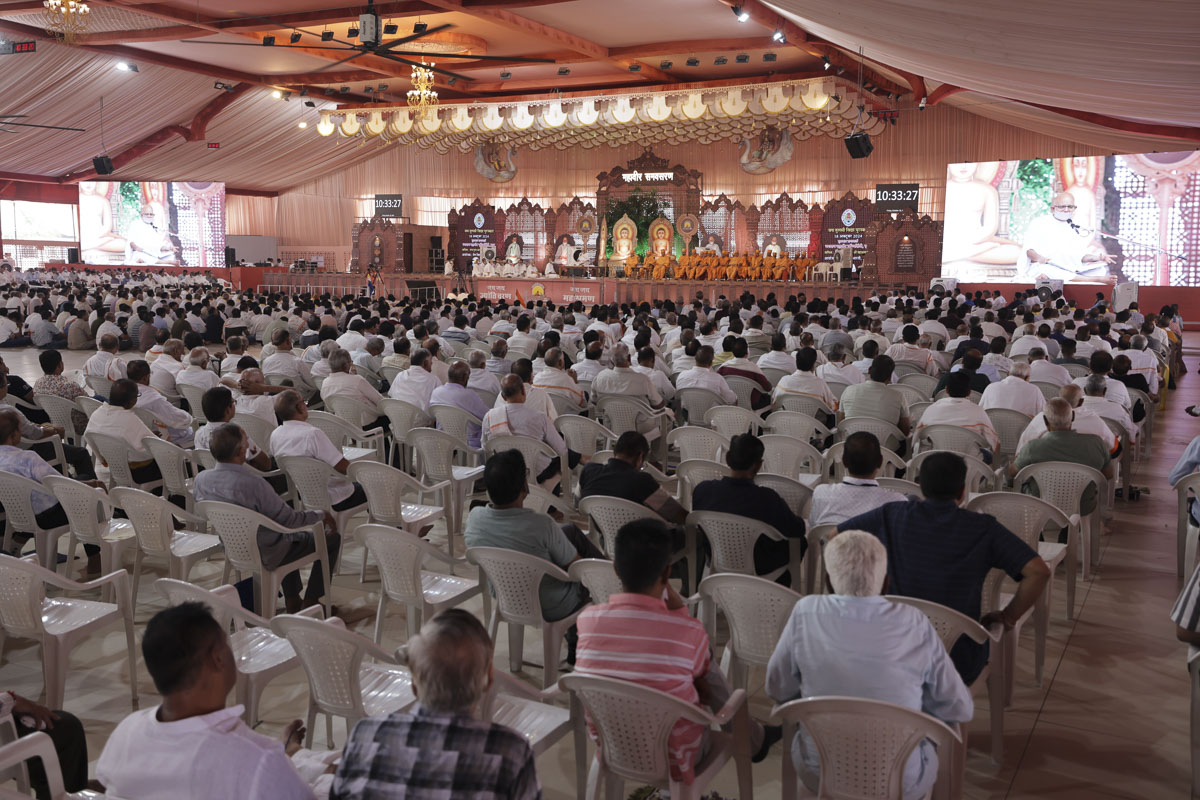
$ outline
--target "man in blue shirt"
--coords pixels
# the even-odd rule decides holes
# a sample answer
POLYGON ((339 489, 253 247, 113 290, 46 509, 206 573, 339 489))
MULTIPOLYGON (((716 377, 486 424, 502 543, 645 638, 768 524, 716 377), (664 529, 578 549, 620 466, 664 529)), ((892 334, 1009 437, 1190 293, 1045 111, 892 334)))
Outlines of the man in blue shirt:
MULTIPOLYGON (((732 472, 730 477, 701 482, 693 491, 692 507, 693 511, 712 511, 741 515, 770 525, 786 538, 800 538, 802 553, 806 545, 804 520, 795 515, 780 495, 770 488, 756 485, 754 479, 762 468, 765 447, 759 438, 751 434, 743 434, 732 437, 726 456, 726 462, 732 472)), ((789 543, 760 536, 754 547, 755 571, 761 575, 789 564, 789 543)), ((789 586, 800 576, 792 576, 786 571, 776 579, 782 585, 789 586)))
MULTIPOLYGON (((959 508, 966 495, 966 463, 956 453, 939 453, 931 456, 922 466, 920 482, 924 500, 890 503, 840 523, 839 531, 861 529, 877 535, 887 548, 889 593, 922 599, 945 605, 987 625, 997 621, 1009 629, 1037 601, 1051 575, 1048 565, 1022 540, 991 517, 959 508), (981 617, 981 595, 986 576, 992 568, 1000 569, 1019 584, 1014 596, 1005 608, 981 617)), ((988 648, 961 637, 951 651, 951 658, 966 684, 973 682, 987 663, 988 648)))

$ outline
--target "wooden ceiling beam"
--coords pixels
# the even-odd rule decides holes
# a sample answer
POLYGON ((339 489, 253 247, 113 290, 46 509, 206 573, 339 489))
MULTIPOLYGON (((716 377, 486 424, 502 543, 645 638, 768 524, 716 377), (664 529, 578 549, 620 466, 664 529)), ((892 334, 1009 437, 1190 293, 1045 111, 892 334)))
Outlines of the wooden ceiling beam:
POLYGON ((699 53, 770 49, 775 49, 779 46, 771 40, 769 36, 756 36, 752 37, 722 38, 655 42, 647 44, 609 48, 610 56, 637 58, 699 53))
POLYGON ((90 45, 111 45, 160 41, 177 41, 196 38, 211 35, 211 32, 191 25, 175 25, 141 30, 117 31, 89 34, 78 39, 79 44, 90 45))

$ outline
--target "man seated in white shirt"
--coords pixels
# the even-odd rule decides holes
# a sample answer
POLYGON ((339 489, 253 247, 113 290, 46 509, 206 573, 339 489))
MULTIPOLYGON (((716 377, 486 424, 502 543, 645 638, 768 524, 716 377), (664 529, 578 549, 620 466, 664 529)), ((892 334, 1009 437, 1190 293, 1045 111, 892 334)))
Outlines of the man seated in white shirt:
POLYGON ((206 347, 196 347, 189 352, 186 359, 186 366, 175 375, 176 389, 183 385, 195 387, 202 392, 222 383, 220 377, 210 369, 211 355, 206 347))
POLYGON ((1051 362, 1047 357, 1046 351, 1039 346, 1028 350, 1028 356, 1030 368, 1030 382, 1038 382, 1051 383, 1060 387, 1072 382, 1070 374, 1063 366, 1051 362))
POLYGON ((331 373, 328 361, 328 357, 336 350, 341 349, 335 340, 331 339, 327 339, 319 345, 320 359, 311 366, 310 373, 312 378, 327 378, 331 373))
MULTIPOLYGON (((612 348, 613 367, 599 373, 593 382, 592 389, 594 395, 598 398, 605 396, 620 396, 641 400, 653 410, 661 409, 666 402, 649 377, 633 369, 629 348, 623 343, 619 343, 612 348)), ((659 428, 659 421, 662 415, 639 415, 638 422, 639 432, 646 434, 659 428)))
POLYGON ((336 756, 335 751, 320 754, 300 749, 306 732, 299 719, 287 724, 279 741, 256 733, 242 720, 243 706, 226 707, 227 698, 237 682, 237 657, 231 649, 228 636, 203 603, 189 602, 157 612, 146 625, 141 645, 145 665, 162 699, 161 705, 131 713, 113 730, 96 765, 96 778, 110 796, 141 800, 171 797, 180 800, 198 800, 219 797, 262 797, 313 800, 315 785, 325 797, 333 777, 325 774, 336 756))
MULTIPOLYGON (((833 594, 812 594, 800 599, 791 612, 767 667, 766 692, 778 704, 802 697, 840 696, 885 701, 925 713, 951 725, 970 722, 974 711, 972 697, 932 624, 919 609, 881 597, 888 572, 888 549, 872 533, 858 530, 837 533, 825 547, 824 557, 833 594)), ((915 746, 905 765, 901 782, 903 800, 916 800, 927 795, 938 775, 938 759, 951 757, 950 753, 940 753, 927 741, 915 746)), ((790 755, 802 781, 814 794, 819 788, 820 763, 813 741, 801 725, 792 744, 790 755)))
MULTIPOLYGON (((527 358, 519 358, 513 364, 511 374, 518 376, 525 383, 525 404, 532 409, 546 415, 552 423, 558 416, 558 412, 548 392, 544 389, 535 386, 533 382, 533 370, 532 361, 527 358)), ((494 403, 493 407, 498 408, 503 405, 504 400, 501 392, 494 403)))
POLYGON ((656 367, 656 363, 660 360, 655 350, 651 346, 646 346, 637 351, 638 362, 632 366, 633 370, 647 376, 663 398, 668 403, 673 400, 676 390, 670 381, 668 375, 656 367))
POLYGON ((1031 369, 1029 363, 1013 362, 1009 376, 998 382, 991 383, 983 393, 979 405, 985 411, 992 409, 1007 409, 1014 410, 1031 418, 1043 410, 1046 399, 1040 389, 1029 382, 1031 369))
POLYGON ((597 340, 589 343, 584 350, 584 358, 575 364, 574 371, 579 381, 592 382, 604 370, 603 359, 605 351, 602 341, 597 340))
POLYGON ((501 380, 500 404, 488 411, 483 420, 481 441, 485 446, 490 438, 503 435, 527 436, 548 444, 559 454, 559 458, 551 459, 544 455, 539 456, 533 470, 538 483, 550 488, 557 484, 561 466, 561 457, 566 456, 569 470, 581 463, 587 463, 587 457, 568 449, 559 432, 554 428, 552 420, 543 412, 533 408, 526 402, 526 384, 518 374, 510 374, 501 380))
POLYGON ((383 397, 372 384, 361 376, 352 372, 352 360, 349 351, 340 349, 330 354, 329 361, 331 374, 323 381, 320 392, 327 406, 331 398, 342 397, 355 401, 374 413, 374 417, 365 419, 364 429, 369 429, 382 426, 386 428, 387 417, 378 410, 378 403, 383 397))
POLYGON ((160 480, 162 475, 150 452, 144 449, 142 442, 144 438, 155 435, 132 410, 136 406, 139 396, 139 387, 133 380, 123 379, 114 383, 107 403, 96 409, 90 416, 84 435, 95 433, 106 435, 124 441, 131 450, 128 454, 129 464, 134 482, 140 484, 160 480))
POLYGON ((433 335, 426 338, 424 346, 429 352, 431 357, 430 364, 430 371, 438 380, 439 384, 447 383, 449 363, 442 360, 442 345, 439 339, 433 335))
MULTIPOLYGON (((573 371, 564 368, 564 358, 560 348, 554 347, 547 350, 543 359, 545 367, 534 376, 532 386, 546 392, 552 396, 556 395, 564 398, 575 408, 582 409, 586 402, 586 393, 579 387, 573 371)), ((495 380, 495 376, 483 370, 477 370, 495 380)), ((473 368, 472 377, 477 372, 473 368)))
POLYGON ((933 425, 948 425, 965 428, 979 435, 986 441, 988 449, 980 449, 979 456, 987 463, 991 463, 994 454, 999 446, 999 438, 992 425, 990 419, 981 407, 969 399, 971 378, 966 372, 961 371, 948 374, 946 386, 947 396, 935 401, 922 415, 914 435, 919 439, 924 429, 933 425))
POLYGON ((1132 444, 1137 441, 1139 429, 1133 421, 1129 412, 1117 402, 1107 398, 1108 387, 1104 375, 1093 374, 1087 377, 1083 386, 1084 393, 1083 408, 1093 412, 1102 418, 1116 422, 1124 430, 1127 437, 1127 442, 1132 444))
POLYGON ((98 338, 98 351, 84 363, 84 375, 103 377, 111 381, 115 381, 126 377, 126 363, 117 356, 119 345, 118 339, 110 334, 98 338))
POLYGON ((264 374, 286 376, 297 390, 307 398, 311 398, 317 390, 316 384, 312 381, 311 367, 293 350, 293 337, 288 329, 277 329, 272 336, 272 343, 275 347, 275 352, 262 360, 261 367, 264 374))
POLYGON ((103 320, 96 330, 95 337, 100 338, 107 335, 112 335, 118 339, 120 350, 128 349, 133 345, 129 338, 116 322, 116 316, 113 312, 109 312, 104 315, 103 320))
POLYGON ((736 404, 737 398, 736 394, 729 386, 725 379, 712 368, 713 361, 715 354, 713 348, 708 345, 703 345, 697 349, 695 357, 695 366, 677 375, 676 386, 677 391, 687 388, 703 388, 715 393, 720 397, 722 403, 730 405, 736 404))
POLYGON ((191 414, 172 404, 159 392, 150 385, 150 365, 141 358, 128 363, 128 378, 138 384, 139 397, 135 407, 145 409, 154 415, 156 434, 181 447, 188 448, 193 446, 194 435, 191 427, 193 419, 191 414))
MULTIPOLYGON (((378 375, 383 365, 383 354, 385 350, 385 343, 382 337, 376 336, 368 339, 363 350, 350 353, 356 367, 364 368, 378 375)), ((431 344, 437 343, 434 339, 431 344)))
POLYGON ((328 489, 333 511, 338 512, 363 506, 366 502, 365 492, 360 485, 342 477, 348 473, 349 462, 340 450, 323 431, 308 423, 309 410, 302 396, 295 389, 287 389, 275 397, 275 412, 281 423, 272 433, 269 445, 274 458, 295 455, 309 457, 325 462, 338 474, 329 476, 328 489))
POLYGON ((1110 376, 1113 358, 1109 352, 1098 351, 1093 353, 1090 359, 1090 367, 1092 375, 1077 378, 1072 382, 1082 387, 1093 376, 1100 376, 1105 379, 1107 386, 1107 399, 1119 404, 1127 411, 1132 411, 1132 401, 1124 384, 1110 376))
POLYGON ((397 374, 388 391, 388 396, 408 403, 428 413, 433 391, 441 384, 431 371, 432 356, 427 349, 417 348, 412 354, 409 368, 397 374))
POLYGON ((797 351, 795 357, 796 371, 780 380, 773 391, 773 398, 776 402, 782 397, 790 394, 811 397, 821 401, 832 411, 837 411, 838 401, 833 395, 826 382, 816 375, 817 351, 809 346, 797 351))
POLYGON ((226 342, 226 354, 222 360, 219 368, 222 376, 236 371, 238 362, 246 355, 246 341, 245 337, 239 336, 230 336, 226 342))
POLYGON ((835 383, 850 385, 861 383, 865 380, 865 374, 853 365, 846 362, 847 351, 840 345, 834 345, 827 353, 828 362, 819 366, 816 370, 816 375, 828 384, 835 383))
POLYGON ((936 376, 939 371, 938 364, 930 350, 919 346, 920 333, 916 325, 905 325, 900 332, 902 341, 890 346, 885 354, 892 358, 895 363, 909 362, 924 370, 927 375, 936 376))
POLYGON ((810 525, 838 524, 853 516, 869 511, 890 502, 904 502, 907 498, 902 494, 881 488, 876 479, 883 462, 881 446, 875 435, 867 432, 855 432, 846 437, 843 448, 842 463, 845 468, 845 476, 840 484, 823 483, 814 489, 810 515, 810 525))
POLYGON ((471 350, 468 356, 468 360, 471 370, 467 388, 481 389, 498 396, 500 389, 498 376, 487 369, 488 356, 480 350, 471 350))
POLYGON ((793 358, 786 350, 787 336, 781 333, 775 333, 770 340, 770 351, 760 356, 757 363, 760 370, 772 369, 790 373, 795 369, 793 358))
MULTIPOLYGON (((182 340, 169 338, 163 344, 161 354, 151 362, 151 385, 165 395, 174 396, 179 394, 176 383, 177 376, 184 368, 182 361, 185 349, 182 340)), ((211 388, 211 385, 202 387, 203 389, 211 388)))
MULTIPOLYGON (((1061 388, 1059 396, 1069 404, 1073 410, 1073 415, 1070 428, 1077 432, 1095 435, 1103 440, 1112 458, 1117 458, 1121 451, 1120 441, 1100 416, 1090 409, 1083 406, 1085 396, 1083 388, 1070 382, 1061 388)), ((1042 436, 1048 430, 1044 410, 1034 417, 1022 433, 1017 448, 1018 453, 1029 442, 1042 436)))

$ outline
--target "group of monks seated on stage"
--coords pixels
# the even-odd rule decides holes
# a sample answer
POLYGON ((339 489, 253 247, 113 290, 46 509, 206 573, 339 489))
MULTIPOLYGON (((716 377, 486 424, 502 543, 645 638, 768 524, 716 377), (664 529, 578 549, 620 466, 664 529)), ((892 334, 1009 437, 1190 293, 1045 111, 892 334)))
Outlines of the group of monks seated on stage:
POLYGON ((723 256, 711 251, 702 251, 680 257, 676 263, 669 255, 648 255, 641 261, 631 258, 627 264, 626 271, 629 277, 658 280, 671 278, 685 280, 746 280, 773 281, 806 280, 809 269, 817 263, 817 259, 802 257, 764 255, 757 250, 751 255, 734 252, 723 256))

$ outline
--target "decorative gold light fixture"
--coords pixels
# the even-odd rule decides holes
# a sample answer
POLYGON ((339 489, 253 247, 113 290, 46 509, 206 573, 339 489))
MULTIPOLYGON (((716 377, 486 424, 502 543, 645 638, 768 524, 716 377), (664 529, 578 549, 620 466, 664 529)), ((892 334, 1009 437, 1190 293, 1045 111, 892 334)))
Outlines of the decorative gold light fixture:
POLYGON ((407 102, 409 106, 423 111, 423 110, 437 106, 439 101, 438 95, 434 88, 434 73, 424 61, 420 66, 414 64, 411 71, 411 83, 413 88, 407 92, 407 102))
POLYGON ((60 41, 68 45, 76 43, 79 36, 86 33, 88 27, 90 11, 88 5, 80 0, 44 0, 44 17, 47 32, 52 34, 60 41))

